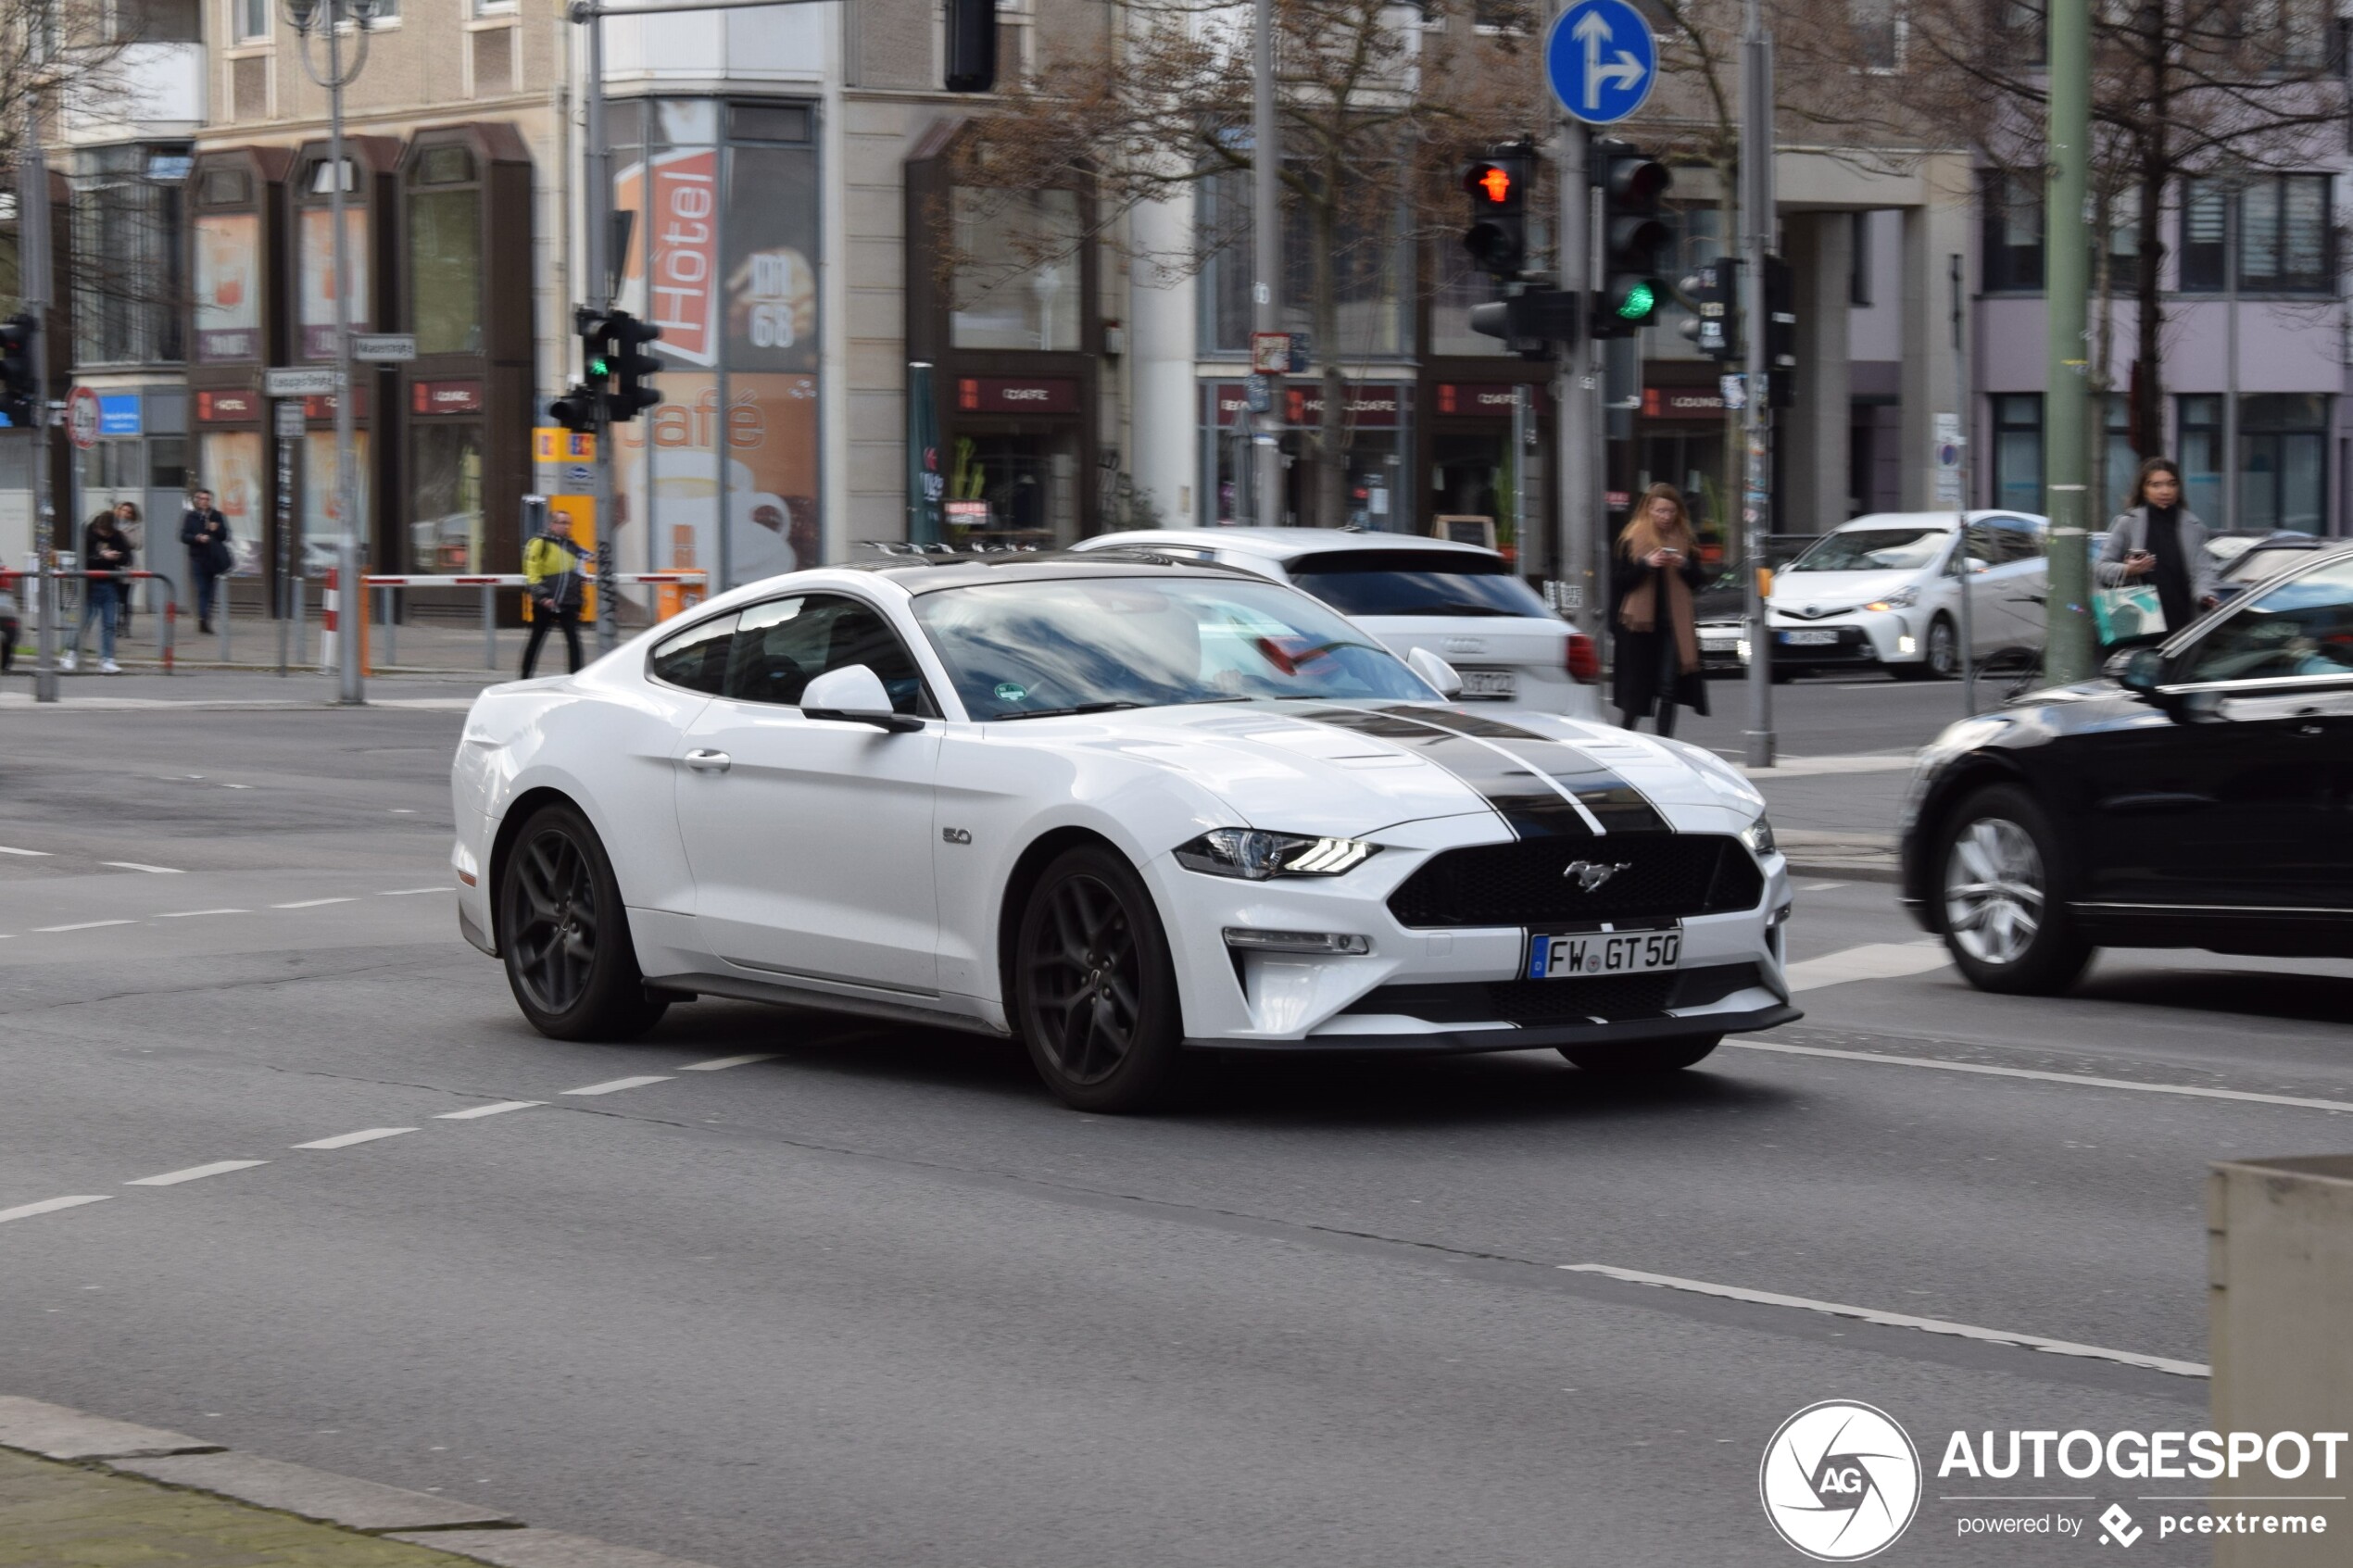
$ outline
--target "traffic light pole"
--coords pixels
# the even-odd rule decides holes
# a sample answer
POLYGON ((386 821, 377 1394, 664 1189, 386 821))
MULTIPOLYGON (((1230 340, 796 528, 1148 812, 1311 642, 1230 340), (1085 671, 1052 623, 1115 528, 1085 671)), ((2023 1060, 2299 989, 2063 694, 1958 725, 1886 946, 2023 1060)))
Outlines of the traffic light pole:
MULTIPOLYGON (((1555 608, 1578 629, 1597 638, 1604 633, 1606 615, 1595 571, 1596 541, 1607 532, 1600 523, 1605 513, 1599 453, 1601 421, 1599 377, 1594 368, 1595 345, 1589 323, 1581 320, 1561 346, 1557 416, 1560 525, 1553 536, 1551 572, 1557 585, 1555 608)), ((1560 289, 1584 302, 1592 296, 1592 191, 1587 178, 1592 138, 1589 127, 1572 118, 1565 120, 1557 141, 1558 231, 1557 250, 1560 289)))
POLYGON ((1741 218, 1743 262, 1741 283, 1745 366, 1743 412, 1745 458, 1742 519, 1749 649, 1744 761, 1751 769, 1774 766, 1776 741, 1772 721, 1771 646, 1764 588, 1768 527, 1770 419, 1767 259, 1771 247, 1775 208, 1772 44, 1762 21, 1759 0, 1747 0, 1742 58, 1741 218))
POLYGON ((49 192, 42 138, 39 94, 27 94, 26 132, 19 163, 19 290, 23 308, 36 322, 31 346, 32 406, 30 436, 31 508, 36 545, 36 702, 53 703, 58 700, 54 506, 48 492, 50 433, 46 364, 52 283, 49 192))
MULTIPOLYGON (((1280 137, 1276 92, 1274 0, 1255 0, 1253 58, 1252 169, 1252 334, 1273 333, 1282 331, 1282 235, 1280 211, 1280 137)), ((1281 526, 1285 521, 1285 480, 1281 445, 1286 416, 1283 379, 1272 376, 1267 411, 1256 417, 1254 521, 1261 526, 1281 526)), ((1317 351, 1332 354, 1338 345, 1315 345, 1317 351)))
MULTIPOLYGON (((606 119, 603 17, 598 8, 584 6, 573 12, 586 29, 587 81, 585 87, 585 158, 588 185, 587 232, 585 237, 591 306, 600 319, 609 318, 614 306, 620 269, 625 258, 610 255, 612 186, 606 119)), ((616 599, 614 535, 616 531, 610 418, 601 386, 590 399, 593 420, 593 500, 597 535, 597 638, 600 656, 617 646, 619 623, 616 599)), ((724 480, 726 416, 723 408, 717 447, 724 480)), ((723 582, 713 586, 722 591, 728 585, 723 582)))

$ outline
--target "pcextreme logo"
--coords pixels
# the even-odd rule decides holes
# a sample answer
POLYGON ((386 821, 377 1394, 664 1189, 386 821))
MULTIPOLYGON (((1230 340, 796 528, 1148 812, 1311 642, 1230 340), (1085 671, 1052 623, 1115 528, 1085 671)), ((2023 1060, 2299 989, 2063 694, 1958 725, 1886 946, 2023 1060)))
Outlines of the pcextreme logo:
POLYGON ((1803 1409, 1783 1424, 1767 1446, 1759 1474, 1760 1497, 1768 1520, 1790 1547, 1816 1561, 1848 1563, 1872 1557, 1895 1542, 1911 1524, 1920 1501, 1921 1464, 1916 1449, 1903 1428, 1885 1413, 1867 1404, 1830 1399, 1803 1409))

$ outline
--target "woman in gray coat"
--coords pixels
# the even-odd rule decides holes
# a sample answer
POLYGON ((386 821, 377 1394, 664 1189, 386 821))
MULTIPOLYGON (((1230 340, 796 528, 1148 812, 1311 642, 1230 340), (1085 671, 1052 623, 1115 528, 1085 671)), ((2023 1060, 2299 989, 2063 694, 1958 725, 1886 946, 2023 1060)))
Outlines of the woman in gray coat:
POLYGON ((2128 510, 2111 522, 2095 573, 2101 587, 2155 586, 2163 610, 2167 633, 2177 631, 2218 602, 2215 565, 2205 548, 2208 531, 2200 520, 2182 505, 2182 484, 2179 468, 2170 458, 2152 458, 2142 464, 2128 510))

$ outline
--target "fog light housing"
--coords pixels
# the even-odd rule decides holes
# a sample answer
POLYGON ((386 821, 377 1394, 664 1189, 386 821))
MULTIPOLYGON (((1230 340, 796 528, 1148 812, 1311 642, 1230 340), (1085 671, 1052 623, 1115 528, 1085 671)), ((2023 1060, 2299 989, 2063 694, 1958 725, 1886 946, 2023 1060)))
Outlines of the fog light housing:
POLYGON ((1794 904, 1785 903, 1774 910, 1768 919, 1768 929, 1771 930, 1786 924, 1792 917, 1794 904))
POLYGON ((1899 634, 1896 640, 1896 649, 1899 654, 1908 656, 1918 653, 1918 641, 1912 634, 1899 634))
POLYGON ((1355 934, 1318 933, 1255 928, 1226 927, 1223 934, 1226 944, 1232 948, 1253 951, 1341 956, 1360 956, 1371 952, 1370 937, 1355 934))

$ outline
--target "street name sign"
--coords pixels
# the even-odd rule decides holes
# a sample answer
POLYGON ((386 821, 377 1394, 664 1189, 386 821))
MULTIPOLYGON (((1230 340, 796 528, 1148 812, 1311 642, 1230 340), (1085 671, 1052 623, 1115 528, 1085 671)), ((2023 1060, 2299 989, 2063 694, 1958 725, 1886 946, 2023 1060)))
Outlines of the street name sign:
POLYGON ((271 368, 265 370, 265 393, 271 397, 331 396, 340 390, 339 373, 333 368, 271 368))
POLYGON ((352 354, 355 358, 365 361, 384 362, 414 360, 418 355, 414 334, 370 334, 355 333, 352 338, 352 354))
POLYGON ((1575 0, 1554 20, 1546 41, 1544 61, 1546 79, 1554 97, 1574 119, 1593 125, 1612 125, 1636 113, 1649 98, 1658 76, 1657 44, 1647 21, 1629 0, 1575 0))

